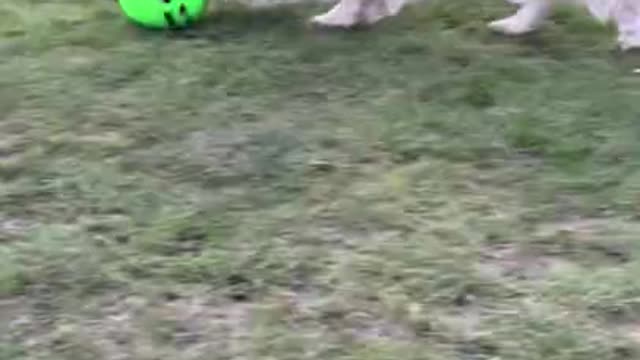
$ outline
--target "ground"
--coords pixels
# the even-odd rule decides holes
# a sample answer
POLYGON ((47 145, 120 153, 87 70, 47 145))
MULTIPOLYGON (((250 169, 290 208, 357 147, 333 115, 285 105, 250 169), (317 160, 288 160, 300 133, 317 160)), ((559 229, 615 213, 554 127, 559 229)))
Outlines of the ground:
POLYGON ((305 19, 326 5, 294 6, 249 11, 233 4, 212 4, 211 15, 198 27, 182 33, 146 32, 126 23, 111 1, 61 0, 2 0, 0 8, 0 359, 104 360, 305 359, 619 360, 640 358, 640 101, 639 58, 614 52, 614 32, 574 10, 560 10, 546 29, 527 38, 509 39, 489 34, 483 23, 511 11, 499 0, 437 0, 413 7, 376 27, 348 32, 321 31, 307 27, 305 19))

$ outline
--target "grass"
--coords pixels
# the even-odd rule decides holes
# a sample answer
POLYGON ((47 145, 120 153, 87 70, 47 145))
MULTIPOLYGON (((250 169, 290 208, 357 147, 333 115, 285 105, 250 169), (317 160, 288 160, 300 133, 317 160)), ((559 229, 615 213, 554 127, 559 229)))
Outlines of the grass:
POLYGON ((318 6, 294 6, 250 11, 214 3, 212 14, 199 27, 180 33, 148 32, 129 26, 111 2, 6 0, 0 6, 0 314, 0 360, 9 359, 173 359, 307 359, 622 360, 640 357, 640 247, 640 168, 639 77, 632 72, 640 63, 634 55, 613 55, 613 33, 574 10, 559 11, 545 31, 521 39, 507 39, 488 34, 483 23, 510 11, 499 1, 444 0, 416 6, 375 28, 347 33, 312 31, 303 22, 318 6))

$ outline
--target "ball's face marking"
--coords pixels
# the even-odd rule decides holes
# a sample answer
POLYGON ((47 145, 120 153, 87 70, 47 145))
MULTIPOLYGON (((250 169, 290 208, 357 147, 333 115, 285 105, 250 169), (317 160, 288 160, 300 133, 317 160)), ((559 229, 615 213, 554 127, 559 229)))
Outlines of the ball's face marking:
POLYGON ((192 24, 201 17, 205 13, 207 6, 207 0, 119 0, 119 3, 124 13, 132 20, 144 26, 155 28, 175 29, 186 27, 192 24))
MULTIPOLYGON (((175 13, 176 8, 174 4, 174 6, 170 6, 165 10, 164 15, 168 27, 172 28, 190 25, 189 24, 193 21, 189 15, 187 7, 184 2, 181 2, 178 8, 177 14, 175 13)), ((171 4, 172 0, 160 0, 167 4, 171 4)))
POLYGON ((175 27, 176 25, 175 19, 173 17, 170 12, 164 12, 164 17, 166 22, 169 27, 175 27))

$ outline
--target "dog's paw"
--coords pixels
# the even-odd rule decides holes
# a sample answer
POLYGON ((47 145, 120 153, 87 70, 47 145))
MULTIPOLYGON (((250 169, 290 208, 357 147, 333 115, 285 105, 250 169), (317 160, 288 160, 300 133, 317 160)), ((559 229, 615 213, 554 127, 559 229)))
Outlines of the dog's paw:
POLYGON ((640 36, 627 36, 621 35, 618 39, 618 45, 621 50, 625 51, 629 51, 634 50, 634 52, 640 51, 640 36))
POLYGON ((493 31, 507 35, 520 35, 529 33, 535 30, 535 28, 524 22, 512 17, 511 17, 500 20, 494 21, 488 24, 488 28, 493 31))
POLYGON ((354 16, 346 16, 343 14, 336 14, 331 12, 327 12, 327 13, 320 15, 315 16, 309 19, 309 23, 314 26, 328 28, 343 28, 347 29, 355 26, 357 22, 354 16))

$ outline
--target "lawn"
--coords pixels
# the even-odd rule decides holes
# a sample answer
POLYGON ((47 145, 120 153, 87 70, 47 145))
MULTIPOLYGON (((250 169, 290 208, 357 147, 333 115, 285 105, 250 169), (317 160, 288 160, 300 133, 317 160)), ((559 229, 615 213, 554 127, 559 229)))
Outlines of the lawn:
POLYGON ((0 359, 95 360, 397 360, 623 360, 640 358, 640 76, 640 57, 613 52, 615 33, 573 9, 559 10, 543 32, 514 40, 490 34, 483 23, 512 11, 501 0, 436 0, 407 8, 402 15, 372 28, 346 32, 309 29, 304 20, 327 6, 309 5, 247 10, 236 4, 212 4, 210 16, 198 27, 179 33, 151 32, 132 27, 119 14, 113 1, 61 0, 1 0, 0 11, 0 359))

